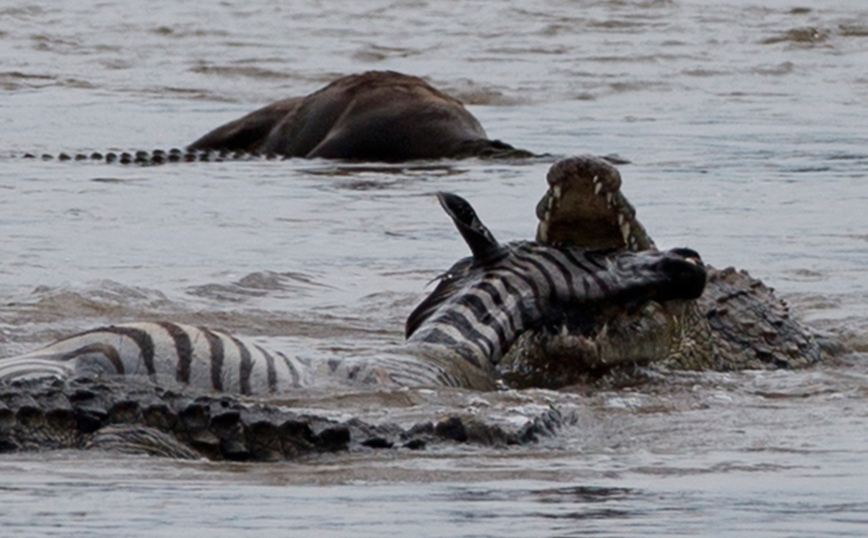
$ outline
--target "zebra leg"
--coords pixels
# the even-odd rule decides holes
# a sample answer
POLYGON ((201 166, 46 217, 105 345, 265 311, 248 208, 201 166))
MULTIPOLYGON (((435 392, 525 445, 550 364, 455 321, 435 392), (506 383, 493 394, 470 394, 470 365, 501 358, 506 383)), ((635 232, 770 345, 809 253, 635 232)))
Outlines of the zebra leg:
POLYGON ((644 250, 656 248, 641 223, 636 220, 636 211, 620 190, 621 178, 617 169, 604 159, 588 156, 579 156, 560 160, 551 167, 547 176, 549 188, 537 206, 536 213, 540 221, 536 241, 552 245, 570 245, 594 250, 615 249, 644 250))

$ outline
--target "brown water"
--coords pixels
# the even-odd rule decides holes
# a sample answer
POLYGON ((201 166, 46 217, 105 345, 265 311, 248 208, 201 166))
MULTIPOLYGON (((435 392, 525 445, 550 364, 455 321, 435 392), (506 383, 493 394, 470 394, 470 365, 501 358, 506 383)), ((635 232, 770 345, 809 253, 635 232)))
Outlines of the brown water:
MULTIPOLYGON (((73 330, 121 320, 165 318, 211 325, 255 337, 289 353, 324 358, 399 342, 404 318, 434 277, 467 251, 432 195, 443 189, 465 195, 500 240, 531 238, 547 163, 445 162, 383 167, 308 161, 188 164, 148 168, 17 160, 21 153, 184 146, 207 130, 269 101, 312 91, 337 76, 369 69, 393 69, 419 75, 469 103, 491 136, 537 152, 619 154, 633 163, 622 167, 626 192, 660 247, 689 245, 715 266, 737 265, 776 287, 802 318, 863 351, 868 349, 868 149, 868 8, 842 0, 815 6, 777 0, 438 2, 149 2, 146 6, 80 0, 60 7, 12 0, 0 6, 0 356, 15 354, 73 330)), ((576 424, 534 447, 504 450, 458 447, 421 453, 362 452, 276 465, 195 464, 72 453, 7 455, 0 459, 0 528, 18 536, 79 535, 354 535, 485 536, 658 535, 778 536, 863 535, 868 521, 868 366, 859 352, 840 364, 799 372, 686 375, 634 392, 580 395, 539 391, 501 395, 426 393, 428 414, 443 409, 495 410, 519 423, 549 402, 571 412, 576 424)), ((389 419, 389 408, 370 404, 360 413, 389 419)), ((318 404, 334 413, 348 412, 326 398, 318 404)))

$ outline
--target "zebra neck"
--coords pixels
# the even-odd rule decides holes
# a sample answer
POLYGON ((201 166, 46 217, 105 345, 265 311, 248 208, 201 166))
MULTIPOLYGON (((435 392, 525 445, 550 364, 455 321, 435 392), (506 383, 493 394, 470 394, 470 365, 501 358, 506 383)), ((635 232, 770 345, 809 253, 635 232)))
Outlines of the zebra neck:
POLYGON ((526 324, 524 312, 518 311, 513 316, 503 311, 486 310, 486 319, 475 316, 472 312, 464 312, 450 311, 427 322, 408 338, 407 343, 416 345, 442 356, 452 357, 453 362, 460 362, 470 369, 491 373, 499 360, 506 353, 526 324))

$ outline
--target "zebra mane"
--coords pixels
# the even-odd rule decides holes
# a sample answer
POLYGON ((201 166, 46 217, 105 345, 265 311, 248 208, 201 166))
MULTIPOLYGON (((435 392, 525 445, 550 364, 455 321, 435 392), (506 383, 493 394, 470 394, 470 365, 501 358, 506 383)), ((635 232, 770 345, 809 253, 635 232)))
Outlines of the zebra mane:
POLYGON ((414 309, 408 317, 405 326, 405 338, 409 338, 436 310, 462 287, 461 278, 472 267, 474 260, 468 257, 458 261, 448 272, 440 276, 440 281, 435 289, 414 309))

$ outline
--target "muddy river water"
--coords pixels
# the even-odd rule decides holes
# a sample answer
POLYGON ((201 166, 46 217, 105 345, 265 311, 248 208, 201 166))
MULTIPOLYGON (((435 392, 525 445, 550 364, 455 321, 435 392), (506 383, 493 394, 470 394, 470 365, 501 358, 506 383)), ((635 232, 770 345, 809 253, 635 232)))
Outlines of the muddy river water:
MULTIPOLYGON (((570 410, 573 424, 532 446, 504 449, 451 445, 426 451, 358 451, 281 464, 195 463, 68 452, 11 454, 0 457, 0 532, 17 536, 534 536, 863 536, 868 528, 868 356, 868 7, 852 1, 740 0, 560 0, 439 2, 391 0, 277 2, 269 0, 128 3, 88 0, 53 4, 8 0, 0 5, 0 356, 14 355, 69 332, 132 319, 170 319, 225 328, 285 351, 320 359, 400 342, 403 320, 437 276, 467 251, 432 195, 439 190, 466 196, 499 240, 531 238, 548 162, 444 161, 387 166, 308 161, 198 163, 145 167, 20 159, 21 154, 181 147, 217 125, 275 99, 311 92, 337 76, 375 68, 414 73, 466 102, 491 136, 536 152, 614 154, 623 157, 624 190, 659 247, 691 246, 714 266, 736 265, 775 287, 801 319, 854 349, 839 362, 804 371, 674 375, 665 383, 619 391, 527 391, 510 394, 425 393, 429 410, 494 410, 520 421, 548 405, 570 410)), ((358 412, 373 420, 389 420, 391 411, 373 395, 358 412)), ((316 404, 337 415, 350 412, 324 394, 316 404)))

